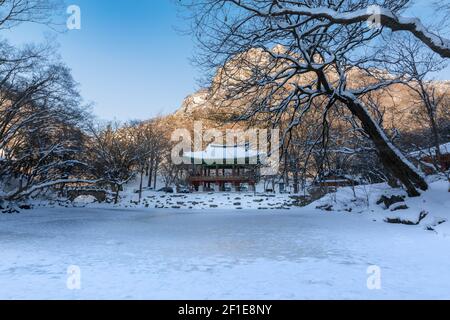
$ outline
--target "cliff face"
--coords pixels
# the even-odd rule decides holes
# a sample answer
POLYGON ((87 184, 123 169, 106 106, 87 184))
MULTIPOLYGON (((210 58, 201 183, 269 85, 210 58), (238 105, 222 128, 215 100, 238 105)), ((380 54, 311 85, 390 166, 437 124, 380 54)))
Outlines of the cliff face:
MULTIPOLYGON (((266 52, 254 48, 237 56, 222 67, 218 69, 209 89, 202 89, 186 98, 178 111, 171 116, 172 120, 188 123, 202 120, 206 126, 216 126, 223 125, 223 120, 233 115, 242 115, 254 101, 260 101, 269 88, 259 87, 252 75, 269 70, 273 72, 283 67, 269 58, 266 52), (241 85, 249 86, 240 92, 241 85)), ((424 109, 416 93, 409 87, 399 84, 395 84, 386 89, 377 91, 364 98, 366 105, 376 118, 382 118, 383 126, 387 129, 395 129, 403 131, 413 131, 424 127, 424 121, 419 121, 424 109)), ((376 83, 373 73, 381 78, 390 79, 391 75, 381 70, 371 70, 371 75, 360 69, 353 69, 348 71, 348 88, 361 88, 376 83)), ((444 109, 450 107, 450 98, 446 98, 446 93, 450 93, 450 81, 438 81, 428 84, 443 100, 444 109)), ((289 93, 289 85, 305 84, 315 83, 315 74, 307 73, 290 79, 291 83, 286 83, 286 92, 289 93)), ((336 75, 331 70, 328 75, 330 82, 337 81, 336 75)), ((283 53, 284 48, 279 46, 272 49, 276 53, 283 53)), ((281 97, 276 97, 275 102, 279 101, 281 97)), ((285 118, 289 117, 288 111, 285 118)))
MULTIPOLYGON (((406 86, 397 84, 392 86, 388 89, 379 91, 371 97, 371 102, 379 105, 379 111, 383 118, 383 124, 386 129, 391 129, 395 128, 400 130, 411 131, 418 129, 420 126, 417 113, 422 107, 418 104, 416 93, 406 86)), ((198 121, 215 122, 214 117, 219 118, 221 114, 226 117, 227 109, 219 107, 217 101, 221 97, 211 94, 208 89, 203 89, 185 98, 179 110, 173 114, 172 119, 178 119, 185 122, 198 121)), ((450 81, 435 81, 433 86, 438 94, 444 96, 447 91, 450 95, 450 81)), ((245 102, 239 107, 245 110, 245 102)), ((450 99, 445 97, 444 99, 450 100, 450 99)))
POLYGON ((206 88, 199 91, 186 97, 181 106, 175 113, 176 116, 184 117, 188 117, 193 115, 197 111, 203 109, 208 108, 208 104, 209 92, 206 88))

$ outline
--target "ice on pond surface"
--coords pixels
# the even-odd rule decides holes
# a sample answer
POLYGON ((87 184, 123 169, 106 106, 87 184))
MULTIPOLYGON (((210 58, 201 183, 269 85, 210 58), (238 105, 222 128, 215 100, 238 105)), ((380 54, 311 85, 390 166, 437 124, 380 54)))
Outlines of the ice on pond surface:
POLYGON ((341 213, 325 214, 315 210, 265 212, 255 211, 216 211, 91 209, 74 208, 70 209, 41 209, 18 215, 0 216, 0 298, 65 299, 315 299, 366 298, 370 299, 423 298, 450 298, 450 240, 418 228, 374 222, 370 215, 352 215, 341 213), (368 268, 373 265, 380 266, 382 290, 369 290, 367 286, 368 268), (79 267, 80 290, 69 290, 67 284, 70 276, 67 272, 70 265, 79 267))

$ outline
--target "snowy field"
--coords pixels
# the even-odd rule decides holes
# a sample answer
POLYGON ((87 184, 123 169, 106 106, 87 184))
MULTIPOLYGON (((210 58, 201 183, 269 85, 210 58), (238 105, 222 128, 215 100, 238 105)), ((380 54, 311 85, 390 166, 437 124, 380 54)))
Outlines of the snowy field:
POLYGON ((0 215, 0 299, 416 299, 450 299, 450 238, 440 236, 421 227, 389 224, 380 221, 370 214, 352 214, 340 212, 325 212, 309 208, 287 211, 252 211, 131 209, 56 208, 35 210, 13 215, 0 215), (81 290, 68 290, 67 285, 67 268, 72 265, 80 266, 81 274, 81 290), (381 271, 381 290, 369 290, 367 286, 367 268, 373 265, 379 266, 381 271))

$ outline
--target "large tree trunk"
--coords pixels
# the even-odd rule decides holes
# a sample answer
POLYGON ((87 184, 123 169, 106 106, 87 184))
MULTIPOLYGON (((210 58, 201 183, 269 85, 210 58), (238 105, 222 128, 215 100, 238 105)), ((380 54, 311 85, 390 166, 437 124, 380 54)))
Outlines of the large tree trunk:
POLYGON ((368 134, 375 145, 380 159, 385 168, 406 187, 409 196, 413 197, 420 196, 420 192, 416 189, 418 188, 425 191, 429 188, 424 177, 416 167, 409 161, 402 154, 392 143, 386 135, 381 127, 373 119, 366 109, 363 103, 355 96, 353 94, 344 92, 339 95, 339 100, 347 105, 352 114, 358 118, 361 122, 364 130, 368 134))
POLYGON ((152 187, 153 173, 153 169, 154 163, 153 165, 153 160, 150 160, 149 165, 148 183, 148 187, 150 188, 152 187))
POLYGON ((154 173, 154 190, 156 190, 157 186, 157 181, 159 166, 159 160, 156 160, 155 164, 154 173))
POLYGON ((116 188, 115 192, 114 203, 115 204, 117 205, 119 201, 120 186, 119 184, 115 184, 115 188, 116 188))
POLYGON ((142 169, 140 174, 140 178, 139 193, 139 204, 141 203, 142 197, 143 185, 144 169, 142 169))
POLYGON ((294 168, 293 178, 294 182, 294 193, 297 194, 299 193, 299 177, 297 163, 294 168))

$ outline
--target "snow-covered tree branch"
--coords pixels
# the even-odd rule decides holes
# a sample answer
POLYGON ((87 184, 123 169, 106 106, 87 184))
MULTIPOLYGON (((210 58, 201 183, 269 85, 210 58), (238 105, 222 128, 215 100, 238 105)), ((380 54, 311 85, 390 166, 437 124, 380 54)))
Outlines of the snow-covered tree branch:
MULTIPOLYGON (((292 119, 284 132, 283 141, 288 141, 287 137, 293 128, 303 125, 305 115, 315 109, 322 111, 324 146, 328 135, 330 111, 344 105, 359 123, 366 136, 371 139, 386 170, 403 184, 411 196, 420 195, 418 189, 427 190, 427 185, 422 174, 399 150, 390 139, 365 103, 369 94, 386 88, 406 78, 405 74, 394 74, 380 68, 383 64, 382 29, 374 28, 364 20, 368 17, 361 11, 378 1, 268 1, 207 0, 197 5, 194 1, 186 4, 191 14, 194 27, 193 32, 196 36, 200 50, 197 56, 197 62, 207 70, 219 70, 211 78, 210 87, 218 107, 232 109, 238 105, 246 107, 244 112, 237 116, 236 120, 247 121, 256 118, 276 126, 284 119, 292 119), (353 23, 343 23, 346 18, 353 23), (333 21, 336 15, 340 20, 333 21)), ((383 1, 383 12, 397 14, 405 7, 408 1, 383 1)))
MULTIPOLYGON (((450 58, 450 40, 433 32, 429 31, 419 18, 415 18, 403 17, 398 11, 378 5, 375 0, 372 5, 369 1, 360 1, 361 5, 346 9, 341 10, 337 1, 335 8, 322 6, 318 5, 314 7, 310 7, 306 2, 300 1, 275 1, 273 5, 263 7, 251 4, 253 1, 237 0, 230 0, 235 4, 253 12, 258 15, 269 18, 276 17, 283 17, 287 15, 294 17, 301 16, 325 20, 332 24, 337 24, 348 25, 371 22, 375 22, 395 32, 400 31, 409 32, 415 36, 431 49, 442 57, 450 58), (368 5, 365 8, 357 9, 363 5, 368 5)), ((296 26, 296 22, 294 18, 291 22, 282 23, 286 28, 296 26)), ((406 5, 407 1, 398 1, 398 3, 406 5)), ((389 1, 385 1, 384 5, 389 4, 389 1)))

